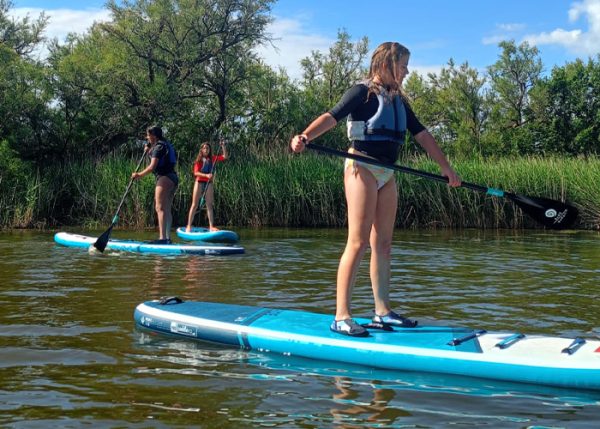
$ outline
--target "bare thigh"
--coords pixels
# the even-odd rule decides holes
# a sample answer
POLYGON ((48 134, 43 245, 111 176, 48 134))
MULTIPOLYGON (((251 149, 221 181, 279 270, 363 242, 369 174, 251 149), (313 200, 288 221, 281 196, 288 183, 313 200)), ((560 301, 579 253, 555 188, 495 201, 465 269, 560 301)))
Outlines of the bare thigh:
POLYGON ((165 176, 161 176, 157 181, 155 192, 155 200, 157 208, 163 210, 171 206, 174 195, 176 189, 176 185, 172 180, 165 176))

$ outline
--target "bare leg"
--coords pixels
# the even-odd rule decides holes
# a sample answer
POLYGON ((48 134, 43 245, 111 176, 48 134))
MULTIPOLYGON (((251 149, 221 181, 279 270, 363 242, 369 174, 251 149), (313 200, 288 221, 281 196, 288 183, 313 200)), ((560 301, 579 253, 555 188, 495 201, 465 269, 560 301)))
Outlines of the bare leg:
POLYGON ((353 167, 346 167, 344 175, 345 192, 348 210, 348 240, 339 264, 337 278, 336 320, 343 320, 351 317, 351 301, 353 288, 360 263, 368 246, 371 229, 375 217, 377 200, 377 185, 374 176, 361 166, 357 166, 356 173, 353 167))
POLYGON ((371 252, 370 273, 375 305, 375 312, 379 315, 385 315, 391 310, 389 296, 391 247, 396 217, 398 197, 395 179, 391 178, 378 192, 377 207, 373 226, 370 237, 371 252))
POLYGON ((157 182, 155 190, 155 208, 157 215, 159 227, 159 239, 170 239, 170 229, 172 222, 171 208, 176 187, 172 180, 165 176, 161 176, 157 182))
POLYGON ((170 234, 172 227, 173 219, 172 212, 172 208, 175 194, 177 187, 176 183, 172 183, 173 186, 170 190, 168 198, 168 208, 166 211, 166 228, 165 234, 167 239, 170 239, 170 234))
POLYGON ((194 185, 193 189, 192 200, 188 215, 188 219, 186 229, 187 232, 191 232, 193 225, 193 221, 196 214, 201 194, 201 183, 197 181, 194 181, 194 185))
POLYGON ((209 225, 209 230, 215 230, 214 221, 214 186, 211 182, 208 186, 205 196, 205 200, 209 225))

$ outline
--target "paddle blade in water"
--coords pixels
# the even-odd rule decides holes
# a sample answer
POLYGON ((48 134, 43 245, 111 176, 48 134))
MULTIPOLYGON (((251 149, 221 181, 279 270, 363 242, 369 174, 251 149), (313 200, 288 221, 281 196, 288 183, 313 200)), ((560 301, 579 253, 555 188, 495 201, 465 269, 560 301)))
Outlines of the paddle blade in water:
POLYGON ((504 195, 514 202, 526 213, 545 226, 552 229, 567 229, 576 221, 578 214, 578 210, 573 206, 557 201, 549 199, 537 197, 530 197, 508 193, 504 195))
POLYGON ((113 225, 111 225, 96 241, 96 242, 92 245, 102 253, 105 249, 108 243, 111 231, 112 231, 113 225))

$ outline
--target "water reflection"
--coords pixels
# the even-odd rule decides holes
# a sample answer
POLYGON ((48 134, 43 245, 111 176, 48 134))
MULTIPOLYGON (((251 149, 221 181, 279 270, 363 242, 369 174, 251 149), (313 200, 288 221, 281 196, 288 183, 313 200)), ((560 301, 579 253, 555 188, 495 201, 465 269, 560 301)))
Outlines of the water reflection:
POLYGON ((252 426, 280 424, 286 421, 282 416, 275 415, 273 407, 287 412, 286 418, 294 420, 295 400, 301 400, 308 409, 315 410, 308 419, 319 427, 351 428, 364 427, 403 427, 415 425, 420 421, 444 422, 477 427, 495 421, 496 427, 519 427, 534 420, 529 416, 531 407, 540 407, 558 413, 571 413, 589 417, 596 415, 600 402, 600 392, 583 391, 447 375, 382 370, 335 362, 326 362, 290 356, 260 353, 205 343, 169 339, 140 332, 138 338, 146 351, 153 354, 144 355, 145 364, 137 370, 145 374, 153 374, 158 377, 167 373, 219 380, 241 380, 248 389, 255 390, 261 385, 270 392, 264 401, 258 403, 254 413, 246 415, 244 421, 252 426), (315 411, 320 409, 327 410, 327 415, 315 411), (305 386, 297 392, 295 386, 305 386), (176 364, 169 369, 166 363, 176 364), (283 395, 274 402, 273 397, 283 395), (495 405, 490 407, 491 399, 495 405))
POLYGON ((164 289, 165 285, 168 280, 167 271, 170 260, 163 257, 157 256, 159 257, 153 257, 153 261, 152 265, 153 267, 152 274, 147 277, 150 283, 149 293, 155 296, 160 295, 160 291, 164 289))
POLYGON ((377 426, 389 426, 394 424, 399 417, 410 415, 409 413, 403 410, 390 406, 390 402, 396 395, 393 389, 388 389, 378 388, 372 385, 372 390, 366 394, 371 397, 366 402, 360 400, 360 392, 353 389, 351 379, 344 377, 335 377, 334 386, 340 390, 332 396, 337 407, 330 410, 337 428, 350 429, 355 429, 358 423, 362 425, 364 422, 373 423, 377 423, 377 426))

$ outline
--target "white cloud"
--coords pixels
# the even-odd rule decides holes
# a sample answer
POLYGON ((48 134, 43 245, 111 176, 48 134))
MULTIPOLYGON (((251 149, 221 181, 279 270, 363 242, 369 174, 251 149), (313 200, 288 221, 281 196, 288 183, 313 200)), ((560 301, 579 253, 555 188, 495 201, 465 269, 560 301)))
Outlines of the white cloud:
MULTIPOLYGON (((36 20, 43 12, 49 19, 44 33, 45 37, 49 40, 56 38, 63 43, 68 34, 72 33, 83 34, 96 22, 104 22, 110 20, 110 12, 106 9, 93 8, 84 10, 62 9, 56 9, 46 10, 39 8, 16 8, 9 11, 10 15, 16 19, 20 20, 28 16, 31 21, 36 20)), ((37 54, 42 58, 47 55, 47 50, 44 46, 37 54)))
POLYGON ((496 25, 496 30, 494 35, 487 36, 482 39, 482 43, 485 45, 497 45, 501 42, 506 40, 515 39, 515 35, 525 29, 527 25, 520 23, 501 23, 496 25))
POLYGON ((507 34, 500 34, 498 35, 490 36, 482 38, 482 43, 485 45, 497 45, 501 42, 505 40, 511 39, 511 37, 506 35, 507 34))
POLYGON ((594 55, 600 52, 600 0, 584 0, 582 1, 573 3, 568 12, 570 22, 574 23, 583 18, 587 21, 588 26, 587 30, 577 29, 571 31, 560 28, 551 31, 528 35, 524 39, 530 43, 536 45, 559 45, 576 54, 581 55, 594 55))
POLYGON ((12 16, 18 19, 28 16, 34 21, 43 11, 49 19, 45 34, 48 38, 58 38, 61 42, 70 33, 76 33, 80 34, 84 33, 91 27, 94 22, 101 22, 110 20, 110 12, 106 9, 89 9, 83 10, 61 9, 46 10, 39 8, 15 8, 10 11, 12 16))
POLYGON ((497 24, 497 27, 501 30, 509 32, 514 32, 521 31, 526 27, 525 24, 519 23, 500 23, 502 24, 497 24))
POLYGON ((273 39, 272 45, 262 46, 256 49, 257 54, 270 66, 276 69, 280 67, 284 68, 292 79, 300 79, 302 75, 300 64, 300 60, 311 55, 311 51, 320 51, 324 53, 328 52, 330 47, 335 43, 335 40, 312 32, 312 34, 304 29, 304 19, 300 18, 296 19, 282 19, 276 17, 274 21, 268 26, 267 31, 273 39))

